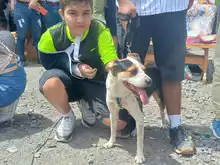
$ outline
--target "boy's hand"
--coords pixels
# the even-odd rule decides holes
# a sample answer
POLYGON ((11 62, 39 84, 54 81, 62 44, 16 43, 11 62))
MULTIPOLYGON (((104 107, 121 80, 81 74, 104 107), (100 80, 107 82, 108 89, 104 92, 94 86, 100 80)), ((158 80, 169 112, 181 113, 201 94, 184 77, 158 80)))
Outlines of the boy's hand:
POLYGON ((79 70, 84 78, 93 79, 95 77, 97 70, 95 67, 94 69, 89 66, 90 65, 84 64, 79 64, 78 68, 79 66, 79 70))

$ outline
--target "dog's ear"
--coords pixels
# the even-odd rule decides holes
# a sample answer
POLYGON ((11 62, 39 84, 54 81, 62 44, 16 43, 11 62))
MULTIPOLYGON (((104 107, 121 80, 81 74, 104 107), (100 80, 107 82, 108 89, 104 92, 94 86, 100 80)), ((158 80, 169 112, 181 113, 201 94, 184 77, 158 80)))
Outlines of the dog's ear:
POLYGON ((109 70, 111 72, 113 76, 117 76, 117 75, 122 69, 120 66, 120 61, 119 60, 116 60, 109 62, 106 67, 106 69, 109 73, 109 70))
POLYGON ((136 53, 128 53, 128 57, 129 57, 133 58, 141 63, 141 61, 140 56, 136 53))
POLYGON ((117 76, 118 73, 122 71, 122 66, 121 68, 120 62, 121 61, 118 60, 114 61, 114 62, 110 70, 111 70, 113 76, 117 76))
POLYGON ((137 53, 128 53, 128 57, 130 57, 140 62, 141 66, 143 70, 146 70, 146 68, 142 63, 140 57, 137 53))

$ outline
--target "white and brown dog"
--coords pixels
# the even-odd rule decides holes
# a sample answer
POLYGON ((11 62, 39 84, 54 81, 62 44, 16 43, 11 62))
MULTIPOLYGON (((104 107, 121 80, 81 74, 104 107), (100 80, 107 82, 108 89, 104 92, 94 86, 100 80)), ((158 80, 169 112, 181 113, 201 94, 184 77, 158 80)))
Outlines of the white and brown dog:
POLYGON ((135 159, 135 163, 144 163, 145 159, 143 151, 144 143, 144 117, 143 108, 142 104, 147 104, 149 96, 153 95, 158 104, 159 105, 162 119, 162 125, 165 126, 166 122, 164 114, 164 109, 165 109, 162 97, 161 82, 160 74, 158 69, 154 67, 150 67, 146 69, 141 63, 138 55, 134 53, 129 53, 126 59, 116 60, 109 66, 109 71, 106 82, 107 93, 106 96, 107 105, 109 109, 110 113, 111 123, 111 136, 109 142, 103 145, 106 148, 111 148, 114 144, 116 140, 117 124, 120 109, 117 102, 117 98, 120 98, 120 103, 122 107, 129 111, 129 112, 136 121, 137 141, 137 151, 135 159))

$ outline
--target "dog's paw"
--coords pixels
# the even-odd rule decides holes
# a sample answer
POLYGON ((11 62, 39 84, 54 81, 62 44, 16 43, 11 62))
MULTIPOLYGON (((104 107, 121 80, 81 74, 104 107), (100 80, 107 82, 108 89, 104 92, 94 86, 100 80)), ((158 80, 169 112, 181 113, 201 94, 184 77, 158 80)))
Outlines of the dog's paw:
POLYGON ((136 155, 135 158, 135 163, 140 164, 144 163, 146 159, 145 159, 144 155, 136 155))
POLYGON ((110 141, 106 143, 102 146, 105 148, 112 148, 114 144, 115 143, 110 141))

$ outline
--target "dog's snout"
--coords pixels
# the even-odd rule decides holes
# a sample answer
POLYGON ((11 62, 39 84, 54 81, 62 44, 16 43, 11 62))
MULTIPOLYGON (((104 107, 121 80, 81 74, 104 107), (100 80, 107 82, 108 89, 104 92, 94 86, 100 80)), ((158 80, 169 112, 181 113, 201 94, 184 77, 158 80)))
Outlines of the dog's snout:
POLYGON ((145 81, 147 85, 147 86, 151 86, 152 84, 152 79, 148 78, 150 79, 148 79, 145 81))

